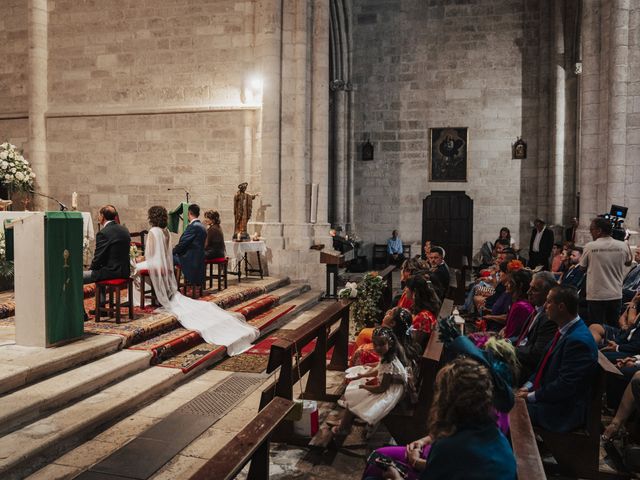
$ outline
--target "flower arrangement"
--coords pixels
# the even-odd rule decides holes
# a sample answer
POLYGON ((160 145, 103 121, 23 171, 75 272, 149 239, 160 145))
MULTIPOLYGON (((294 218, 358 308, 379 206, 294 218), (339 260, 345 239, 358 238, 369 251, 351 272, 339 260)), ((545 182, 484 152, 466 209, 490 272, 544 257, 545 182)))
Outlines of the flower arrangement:
POLYGON ((139 255, 138 250, 136 245, 130 245, 129 255, 130 259, 131 274, 133 275, 135 273, 136 267, 136 259, 139 255))
POLYGON ((0 278, 5 281, 0 283, 11 283, 14 275, 14 265, 12 261, 8 261, 6 257, 6 245, 5 236, 4 232, 0 232, 0 278))
POLYGON ((23 191, 32 188, 34 180, 36 176, 29 164, 20 151, 18 151, 16 146, 8 142, 0 143, 0 183, 10 188, 23 191))
POLYGON ((357 286, 357 293, 354 301, 351 306, 351 313, 357 331, 368 324, 374 324, 379 322, 382 311, 379 306, 386 284, 382 277, 376 272, 369 272, 364 275, 362 280, 357 286))
POLYGON ((338 293, 338 297, 343 299, 356 298, 358 294, 357 283, 353 282, 347 282, 345 286, 345 288, 341 289, 338 293))

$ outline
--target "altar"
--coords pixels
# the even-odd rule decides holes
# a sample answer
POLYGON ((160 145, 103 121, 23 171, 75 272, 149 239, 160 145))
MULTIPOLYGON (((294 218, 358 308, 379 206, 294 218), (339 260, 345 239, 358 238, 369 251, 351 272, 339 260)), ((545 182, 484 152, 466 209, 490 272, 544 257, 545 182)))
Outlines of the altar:
MULTIPOLYGON (((0 211, 0 233, 4 233, 5 220, 14 220, 30 216, 38 212, 30 211, 0 211)), ((92 215, 88 212, 78 212, 82 214, 83 226, 83 237, 91 240, 95 239, 95 232, 92 220, 92 215)))
POLYGON ((246 241, 242 242, 230 241, 225 241, 225 247, 227 255, 231 260, 229 265, 235 265, 235 271, 229 270, 228 273, 238 276, 238 281, 241 281, 242 271, 243 264, 246 278, 251 274, 259 274, 262 280, 264 274, 261 259, 261 255, 266 254, 267 250, 266 243, 262 240, 258 241, 246 241), (256 252, 257 262, 257 268, 248 261, 248 253, 256 252))

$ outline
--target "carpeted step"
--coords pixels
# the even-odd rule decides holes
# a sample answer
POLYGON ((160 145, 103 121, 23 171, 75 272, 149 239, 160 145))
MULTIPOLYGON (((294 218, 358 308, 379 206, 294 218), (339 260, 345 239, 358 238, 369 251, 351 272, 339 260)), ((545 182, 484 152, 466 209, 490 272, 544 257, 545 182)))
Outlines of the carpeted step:
POLYGON ((88 394, 96 391, 115 381, 133 374, 149 367, 149 353, 124 350, 113 354, 90 363, 49 378, 40 382, 13 392, 0 398, 0 436, 38 418, 88 394))
POLYGON ((0 350, 0 394, 40 380, 68 369, 79 366, 115 352, 120 348, 121 341, 119 337, 106 335, 102 336, 86 335, 80 339, 74 342, 54 348, 27 347, 14 345, 4 345, 0 350))
MULTIPOLYGON (((247 322, 260 329, 262 337, 267 333, 272 331, 301 312, 317 303, 321 293, 317 291, 311 291, 282 304, 274 306, 269 310, 254 317, 247 322)), ((159 367, 178 369, 185 373, 211 365, 223 359, 226 355, 226 347, 201 342, 191 346, 187 349, 161 362, 159 367)), ((256 371, 244 369, 235 371, 256 371)))
POLYGON ((91 432, 114 419, 137 409, 141 404, 170 390, 179 382, 187 378, 178 370, 152 367, 143 371, 55 413, 0 438, 0 479, 24 478, 25 470, 32 471, 45 463, 48 458, 52 458, 67 450, 70 446, 80 443, 91 432))
MULTIPOLYGON (((14 295, 13 291, 8 291, 3 293, 2 299, 0 299, 0 319, 3 319, 15 316, 15 306, 14 295)), ((95 296, 95 283, 83 285, 83 294, 85 299, 90 297, 95 296)))
MULTIPOLYGON (((147 313, 143 316, 130 321, 126 318, 118 325, 113 318, 98 323, 91 321, 85 322, 85 332, 119 335, 123 337, 123 347, 128 347, 141 343, 175 329, 179 327, 179 323, 174 315, 161 311, 147 313)), ((228 309, 234 306, 250 300, 258 296, 281 287, 289 282, 288 278, 280 279, 267 278, 258 285, 253 286, 248 282, 232 285, 227 289, 221 292, 201 297, 200 300, 207 301, 212 301, 222 308, 228 309)), ((88 300, 84 303, 93 302, 88 300)))

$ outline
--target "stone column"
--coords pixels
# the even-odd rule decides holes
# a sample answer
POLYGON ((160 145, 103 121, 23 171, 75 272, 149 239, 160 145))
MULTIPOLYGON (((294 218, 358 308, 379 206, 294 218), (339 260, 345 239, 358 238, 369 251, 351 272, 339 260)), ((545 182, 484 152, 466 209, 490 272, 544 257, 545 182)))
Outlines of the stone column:
POLYGON ((630 0, 613 0, 611 7, 610 32, 609 70, 608 87, 608 141, 606 146, 607 172, 607 187, 606 204, 599 207, 609 211, 610 204, 626 204, 625 196, 627 121, 627 105, 629 57, 628 47, 629 43, 629 14, 630 0))
POLYGON ((282 28, 283 16, 281 0, 259 0, 256 5, 255 47, 256 69, 262 78, 262 108, 256 112, 257 123, 255 155, 260 165, 260 196, 254 206, 255 214, 250 229, 254 229, 267 239, 268 249, 281 250, 284 245, 281 218, 281 116, 282 94, 281 88, 282 62, 282 28))
POLYGON ((281 222, 280 195, 280 163, 281 153, 280 149, 281 95, 281 65, 282 19, 281 0, 260 0, 256 7, 256 46, 257 70, 261 74, 263 82, 262 109, 258 113, 261 117, 259 121, 260 128, 261 188, 261 197, 260 202, 264 207, 264 221, 272 223, 281 222))
POLYGON ((577 242, 583 244, 591 239, 588 229, 590 221, 598 212, 597 197, 597 186, 599 174, 599 166, 603 160, 603 153, 600 148, 600 51, 601 47, 600 28, 600 0, 584 0, 582 9, 581 28, 581 38, 583 70, 579 78, 579 91, 581 108, 580 113, 580 160, 579 181, 580 203, 580 225, 577 242))
POLYGON ((565 52, 564 18, 563 13, 566 3, 562 0, 558 0, 554 2, 553 21, 553 52, 551 56, 552 66, 553 98, 552 125, 553 129, 551 134, 552 146, 549 176, 549 197, 547 222, 559 225, 563 224, 564 195, 565 155, 565 126, 566 104, 565 91, 566 87, 565 78, 565 67, 566 63, 565 52))
POLYGON ((311 16, 311 0, 285 0, 285 9, 283 19, 283 44, 282 93, 283 91, 281 138, 282 144, 281 197, 283 205, 281 218, 284 225, 285 249, 307 249, 311 244, 311 231, 309 221, 309 210, 310 198, 308 186, 311 175, 310 150, 310 106, 311 99, 309 79, 310 72, 309 41, 310 33, 308 21, 311 16))
MULTIPOLYGON (((48 108, 48 47, 47 43, 48 29, 48 19, 47 0, 28 0, 28 7, 29 74, 28 76, 29 96, 29 159, 36 174, 36 189, 41 192, 49 194, 48 175, 47 147, 46 140, 46 120, 45 116, 48 108)), ((46 199, 35 196, 35 207, 40 210, 46 209, 46 199)))
POLYGON ((311 139, 312 149, 311 184, 318 184, 317 219, 314 228, 314 236, 316 243, 325 243, 329 242, 328 205, 328 168, 329 164, 328 153, 329 134, 328 130, 329 126, 329 28, 330 16, 329 3, 325 0, 313 0, 313 30, 312 53, 312 103, 311 120, 312 124, 311 139))

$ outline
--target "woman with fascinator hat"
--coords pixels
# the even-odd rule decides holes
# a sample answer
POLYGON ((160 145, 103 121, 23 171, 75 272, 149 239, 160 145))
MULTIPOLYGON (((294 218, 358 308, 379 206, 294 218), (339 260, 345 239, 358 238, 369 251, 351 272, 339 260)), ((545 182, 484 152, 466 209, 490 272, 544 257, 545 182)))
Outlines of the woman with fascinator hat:
MULTIPOLYGON (((460 336, 452 321, 440 325, 440 336, 446 346, 447 356, 452 359, 436 376, 435 394, 428 422, 429 435, 404 446, 382 447, 369 457, 376 459, 382 457, 401 467, 408 480, 445 478, 458 479, 472 478, 479 479, 515 479, 515 459, 504 434, 508 431, 508 411, 513 407, 514 401, 512 387, 517 369, 517 362, 513 348, 507 341, 490 338, 484 345, 484 351, 475 345, 468 337, 460 336)), ((394 468, 383 469, 380 462, 370 462, 363 475, 363 479, 403 478, 394 468)))

